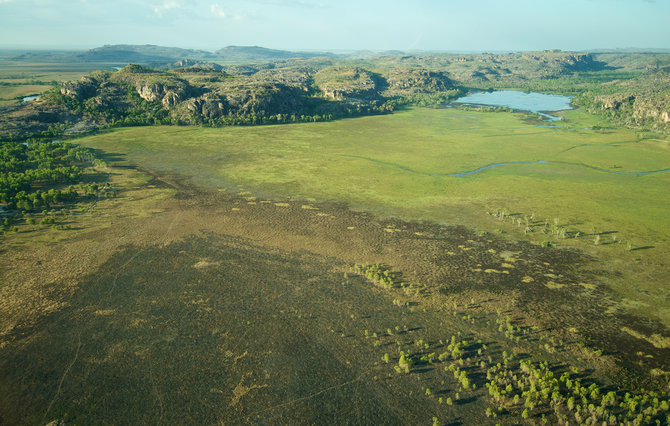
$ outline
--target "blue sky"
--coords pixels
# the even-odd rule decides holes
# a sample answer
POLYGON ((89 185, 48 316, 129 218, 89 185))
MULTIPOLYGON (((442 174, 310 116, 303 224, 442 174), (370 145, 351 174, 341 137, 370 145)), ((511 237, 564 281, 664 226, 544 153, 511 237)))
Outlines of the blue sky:
POLYGON ((413 49, 430 50, 482 51, 560 49, 569 50, 636 47, 670 48, 670 0, 419 0, 413 1, 373 0, 53 0, 0 0, 0 47, 94 47, 106 44, 152 44, 212 50, 229 45, 258 45, 272 48, 316 50, 408 50, 413 49))

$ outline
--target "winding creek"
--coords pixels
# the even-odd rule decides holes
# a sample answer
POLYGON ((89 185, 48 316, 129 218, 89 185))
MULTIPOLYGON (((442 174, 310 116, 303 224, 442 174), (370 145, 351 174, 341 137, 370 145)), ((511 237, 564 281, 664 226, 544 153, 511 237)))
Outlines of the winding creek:
POLYGON ((531 161, 509 162, 496 163, 487 165, 471 171, 457 173, 443 174, 428 174, 432 177, 441 177, 445 176, 458 177, 464 177, 479 173, 491 168, 505 166, 525 164, 553 164, 579 166, 602 172, 623 175, 627 175, 642 176, 670 172, 670 168, 660 170, 636 172, 627 172, 601 168, 581 163, 566 162, 560 161, 553 161, 539 160, 537 161, 531 161))
MULTIPOLYGON (((453 102, 452 105, 467 105, 505 107, 535 113, 547 118, 550 122, 562 120, 561 118, 546 113, 571 109, 570 97, 567 96, 508 90, 486 92, 476 92, 460 98, 453 102)), ((642 176, 670 172, 670 168, 650 171, 629 172, 607 169, 580 163, 541 160, 492 163, 470 171, 442 174, 421 173, 397 164, 384 162, 364 157, 355 157, 358 158, 395 167, 409 172, 427 175, 433 177, 467 177, 497 167, 534 164, 555 165, 569 165, 583 167, 602 172, 621 175, 642 176)), ((557 128, 554 124, 532 126, 523 128, 534 128, 538 127, 557 128)), ((566 151, 579 147, 575 146, 568 149, 566 151)), ((591 144, 579 145, 582 146, 591 146, 591 144)), ((611 144, 619 144, 622 142, 615 142, 611 144)), ((589 128, 577 127, 583 129, 589 128)))
POLYGON ((630 172, 607 169, 580 163, 561 161, 553 161, 541 160, 529 161, 507 162, 494 163, 486 165, 470 171, 441 174, 420 172, 404 166, 395 163, 382 161, 367 157, 348 155, 341 155, 344 157, 360 159, 375 163, 393 167, 410 173, 433 177, 465 177, 480 173, 492 168, 507 166, 535 164, 552 165, 566 165, 582 167, 597 171, 614 174, 622 175, 643 176, 670 172, 670 168, 648 171, 630 172))

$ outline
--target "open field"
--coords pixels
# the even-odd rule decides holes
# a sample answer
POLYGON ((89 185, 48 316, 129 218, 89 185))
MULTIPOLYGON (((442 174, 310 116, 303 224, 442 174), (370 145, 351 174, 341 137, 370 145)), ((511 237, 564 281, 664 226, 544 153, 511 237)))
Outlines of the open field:
MULTIPOLYGON (((41 93, 53 87, 54 82, 59 83, 78 79, 90 72, 99 69, 104 68, 106 64, 89 64, 77 63, 73 64, 53 63, 37 63, 7 60, 0 60, 0 105, 5 105, 16 102, 16 98, 41 93)), ((107 68, 111 69, 111 65, 107 68)))
MULTIPOLYGON (((577 252, 508 241, 460 227, 380 219, 339 204, 260 198, 237 186, 225 192, 201 189, 181 176, 143 174, 123 164, 120 157, 108 154, 110 184, 122 190, 117 198, 101 200, 69 218, 71 231, 55 231, 34 226, 5 236, 3 241, 0 355, 0 412, 5 423, 43 424, 56 419, 75 424, 159 422, 194 423, 432 423, 488 423, 517 424, 524 411, 532 422, 557 413, 588 415, 567 401, 576 382, 584 389, 587 400, 599 405, 600 394, 635 386, 653 370, 657 375, 670 369, 665 341, 649 339, 660 328, 616 310, 610 310, 613 293, 579 270, 594 260, 577 252), (528 397, 530 409, 509 395, 495 401, 485 384, 506 387, 504 374, 516 373, 526 386, 538 377, 549 379, 546 361, 557 380, 540 385, 566 396, 556 412, 540 394, 528 397), (389 284, 366 276, 364 263, 389 265, 389 284)), ((628 411, 610 407, 613 413, 628 418, 628 411)), ((523 389, 510 385, 520 395, 523 389)))
POLYGON ((169 127, 124 129, 83 139, 80 143, 122 156, 127 162, 161 172, 189 177, 193 183, 210 188, 230 188, 240 184, 263 196, 342 201, 358 209, 411 220, 427 220, 447 224, 465 224, 486 232, 499 232, 538 243, 545 242, 583 250, 603 261, 602 271, 598 279, 616 291, 624 308, 670 323, 667 259, 670 254, 670 200, 667 196, 670 172, 643 176, 612 174, 595 168, 621 172, 639 172, 665 169, 670 166, 670 143, 658 138, 640 140, 634 131, 622 129, 590 130, 605 124, 577 110, 560 113, 567 119, 550 128, 522 114, 492 113, 454 110, 411 109, 397 114, 324 123, 220 129, 169 127), (546 160, 550 164, 519 164, 493 168, 467 177, 431 176, 471 171, 493 163, 546 160), (502 208, 509 214, 505 219, 488 214, 502 208), (529 232, 525 234, 521 219, 527 215, 529 232))
POLYGON ((74 141, 97 150, 99 161, 81 180, 98 182, 115 196, 80 201, 68 208, 19 218, 0 236, 0 423, 44 424, 58 419, 73 424, 218 423, 504 424, 602 421, 667 421, 670 347, 666 258, 668 254, 668 172, 641 176, 610 173, 651 171, 669 168, 668 141, 656 135, 611 128, 579 111, 569 111, 555 128, 524 114, 416 108, 389 115, 321 123, 212 129, 193 127, 139 127, 107 131, 74 141), (493 167, 465 177, 449 176, 500 162, 548 161, 493 167), (41 215, 56 219, 49 225, 33 220, 41 215))
POLYGON ((8 59, 0 62, 0 81, 5 82, 9 82, 26 83, 32 80, 48 82, 55 81, 59 82, 75 80, 92 71, 103 69, 107 69, 111 70, 113 64, 97 63, 45 63, 21 61, 15 61, 8 59))
POLYGON ((32 95, 39 94, 53 87, 54 86, 43 85, 25 84, 15 86, 0 86, 0 101, 9 101, 16 102, 16 97, 23 97, 32 95))

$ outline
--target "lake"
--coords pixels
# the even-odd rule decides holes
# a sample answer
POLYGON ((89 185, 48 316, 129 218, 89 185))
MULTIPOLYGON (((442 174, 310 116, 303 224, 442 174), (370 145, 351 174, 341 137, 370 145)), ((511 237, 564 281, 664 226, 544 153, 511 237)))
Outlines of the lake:
POLYGON ((548 118, 552 121, 560 120, 560 118, 545 113, 548 112, 572 109, 570 102, 570 97, 566 96, 537 93, 505 90, 499 91, 474 93, 458 99, 453 102, 458 104, 496 106, 504 107, 536 113, 548 118))

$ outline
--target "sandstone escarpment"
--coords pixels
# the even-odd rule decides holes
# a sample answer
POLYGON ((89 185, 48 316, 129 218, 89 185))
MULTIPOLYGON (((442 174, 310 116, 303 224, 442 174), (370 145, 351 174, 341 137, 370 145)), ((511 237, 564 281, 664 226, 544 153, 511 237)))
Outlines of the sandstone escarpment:
POLYGON ((111 75, 110 80, 112 82, 125 85, 134 89, 139 96, 143 99, 150 102, 160 102, 165 108, 170 109, 182 101, 192 96, 195 91, 188 82, 170 73, 159 72, 141 67, 129 65, 118 72, 111 75))
POLYGON ((614 120, 628 126, 650 128, 663 131, 670 131, 670 73, 666 68, 648 73, 626 81, 617 81, 607 84, 603 89, 611 93, 604 95, 595 95, 591 102, 587 101, 587 106, 592 112, 601 113, 614 120))
POLYGON ((81 101, 92 97, 96 95, 97 89, 99 82, 95 79, 89 76, 85 76, 80 79, 81 80, 64 83, 60 88, 61 94, 81 101))
POLYGON ((340 101, 346 98, 364 99, 376 96, 380 85, 380 78, 375 75, 371 72, 357 67, 351 67, 336 66, 325 68, 317 72, 313 77, 315 86, 322 94, 325 98, 340 101))
POLYGON ((452 89, 454 85, 453 81, 449 78, 447 73, 420 69, 394 69, 384 75, 388 86, 387 92, 390 94, 400 94, 405 95, 410 94, 443 92, 452 89))

